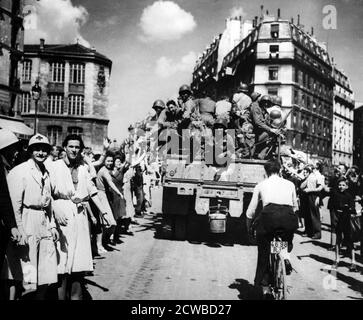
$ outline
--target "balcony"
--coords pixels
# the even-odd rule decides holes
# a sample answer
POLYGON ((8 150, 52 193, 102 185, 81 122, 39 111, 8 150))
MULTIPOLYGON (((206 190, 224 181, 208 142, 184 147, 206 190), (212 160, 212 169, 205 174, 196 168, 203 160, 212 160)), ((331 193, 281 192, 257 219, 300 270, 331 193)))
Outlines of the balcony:
POLYGON ((64 83, 61 83, 49 82, 47 86, 47 91, 52 92, 64 92, 64 83))
POLYGON ((84 84, 78 84, 70 83, 69 86, 69 93, 72 94, 84 94, 85 87, 84 84))
POLYGON ((354 105, 354 100, 349 97, 345 94, 340 92, 335 89, 334 90, 334 96, 337 96, 343 100, 348 102, 349 103, 354 105))

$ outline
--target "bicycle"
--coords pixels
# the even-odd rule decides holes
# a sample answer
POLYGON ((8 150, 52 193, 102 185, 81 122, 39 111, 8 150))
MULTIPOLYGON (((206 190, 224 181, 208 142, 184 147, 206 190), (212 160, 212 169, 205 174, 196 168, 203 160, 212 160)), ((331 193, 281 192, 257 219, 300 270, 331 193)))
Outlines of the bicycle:
POLYGON ((287 300, 287 292, 286 271, 285 262, 282 253, 285 250, 287 250, 288 242, 286 241, 282 241, 281 236, 275 235, 273 239, 270 243, 270 254, 269 263, 270 273, 272 276, 272 280, 270 285, 272 294, 273 294, 275 300, 287 300))

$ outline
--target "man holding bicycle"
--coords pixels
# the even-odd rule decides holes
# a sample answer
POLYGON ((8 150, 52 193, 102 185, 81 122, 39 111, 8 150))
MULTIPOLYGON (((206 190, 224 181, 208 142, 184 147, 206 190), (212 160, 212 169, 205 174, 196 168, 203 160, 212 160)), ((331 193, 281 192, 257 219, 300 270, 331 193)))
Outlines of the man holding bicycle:
MULTIPOLYGON (((288 241, 288 252, 291 252, 293 236, 298 227, 298 218, 295 213, 298 209, 296 193, 295 187, 293 183, 279 176, 281 167, 279 162, 275 160, 269 160, 264 166, 268 178, 256 185, 252 198, 246 213, 247 219, 247 228, 250 231, 259 201, 261 200, 263 208, 254 221, 254 225, 256 229, 256 237, 258 249, 258 258, 255 279, 255 286, 261 286, 265 297, 269 297, 271 294, 269 286, 270 282, 269 265, 270 242, 272 241, 276 232, 282 233, 282 240, 288 241)), ((285 257, 286 273, 290 274, 292 270, 288 257, 285 257)))

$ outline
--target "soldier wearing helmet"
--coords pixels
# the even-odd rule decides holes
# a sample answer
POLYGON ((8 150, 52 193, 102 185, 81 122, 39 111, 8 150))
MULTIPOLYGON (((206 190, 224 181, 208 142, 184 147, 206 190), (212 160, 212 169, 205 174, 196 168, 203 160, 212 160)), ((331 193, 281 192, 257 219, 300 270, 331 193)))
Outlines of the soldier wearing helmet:
POLYGON ((191 88, 187 85, 183 84, 179 89, 179 93, 178 102, 181 109, 183 119, 181 124, 182 128, 187 128, 189 125, 192 119, 190 118, 197 116, 198 113, 197 108, 196 102, 193 97, 191 88))
POLYGON ((238 89, 237 87, 237 92, 233 95, 231 100, 233 107, 234 113, 237 118, 246 118, 248 115, 249 108, 252 102, 252 100, 248 93, 249 92, 248 85, 242 82, 240 82, 238 89))
POLYGON ((155 114, 148 119, 147 118, 146 129, 148 132, 149 130, 153 131, 158 129, 158 125, 157 127, 159 117, 162 112, 165 108, 165 103, 160 99, 156 99, 158 100, 155 100, 151 108, 155 110, 155 114))
POLYGON ((159 117, 161 113, 165 108, 165 104, 162 100, 158 99, 159 100, 154 101, 152 108, 155 110, 156 114, 154 119, 157 120, 159 117))
POLYGON ((277 135, 279 130, 271 126, 271 121, 270 116, 267 109, 272 106, 271 99, 269 95, 263 95, 259 100, 251 104, 251 122, 254 127, 254 131, 256 139, 256 147, 255 152, 258 158, 264 158, 265 152, 271 147, 268 143, 269 137, 277 135))
POLYGON ((36 290, 37 297, 41 299, 45 298, 47 286, 58 281, 56 248, 54 241, 58 240, 59 236, 52 211, 50 206, 51 202, 52 191, 49 173, 44 164, 51 150, 51 146, 47 138, 40 134, 36 134, 29 140, 28 149, 30 155, 30 159, 11 170, 8 176, 8 184, 17 224, 21 237, 17 247, 10 243, 8 249, 9 255, 12 254, 12 259, 8 261, 8 276, 13 278, 16 281, 23 281, 27 283, 27 289, 31 289, 36 290), (16 263, 20 262, 22 270, 15 268, 16 263))

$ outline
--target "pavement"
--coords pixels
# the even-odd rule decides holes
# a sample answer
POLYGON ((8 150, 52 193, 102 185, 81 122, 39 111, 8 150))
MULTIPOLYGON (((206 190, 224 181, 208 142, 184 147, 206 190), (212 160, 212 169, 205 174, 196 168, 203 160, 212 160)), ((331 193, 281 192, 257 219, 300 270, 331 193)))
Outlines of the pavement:
MULTIPOLYGON (((93 276, 87 277, 87 288, 89 295, 89 299, 104 300, 225 300, 250 300, 259 298, 259 294, 252 285, 256 266, 257 254, 257 247, 237 244, 231 245, 223 245, 211 242, 193 243, 185 241, 158 239, 155 232, 161 219, 158 215, 146 215, 138 219, 141 224, 132 226, 133 235, 124 235, 122 239, 123 243, 115 246, 113 251, 105 253, 100 257, 95 259, 95 270, 93 276)), ((334 252, 326 250, 330 243, 329 220, 329 214, 327 208, 322 208, 322 240, 312 240, 297 234, 294 239, 294 249, 291 261, 295 271, 288 278, 288 300, 320 300, 324 299, 335 300, 363 300, 363 274, 349 272, 349 259, 342 257, 340 266, 336 272, 330 269, 334 259, 334 252)), ((357 254, 357 263, 359 271, 363 270, 363 257, 357 254)), ((358 244, 356 253, 360 253, 358 244)))

